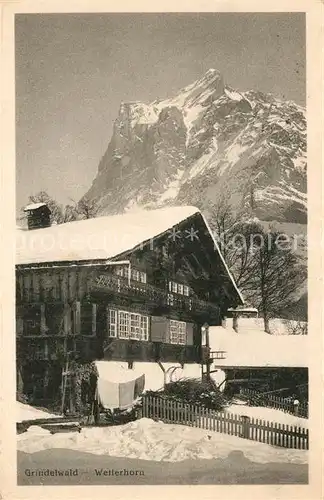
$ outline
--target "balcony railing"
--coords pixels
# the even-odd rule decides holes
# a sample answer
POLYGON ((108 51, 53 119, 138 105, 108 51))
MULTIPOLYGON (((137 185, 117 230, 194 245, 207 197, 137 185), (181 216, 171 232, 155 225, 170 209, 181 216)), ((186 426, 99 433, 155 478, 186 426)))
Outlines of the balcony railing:
POLYGON ((91 286, 92 293, 100 293, 129 297, 134 301, 144 302, 148 305, 152 305, 158 308, 167 309, 174 309, 178 311, 183 311, 201 314, 209 313, 218 316, 219 312, 219 307, 215 304, 193 297, 184 296, 166 291, 150 284, 129 280, 112 275, 100 275, 91 286))
POLYGON ((217 350, 219 351, 211 351, 210 353, 210 357, 213 361, 216 360, 222 359, 226 359, 227 355, 227 351, 221 350, 217 350))
POLYGON ((103 356, 105 360, 150 361, 156 361, 186 363, 200 362, 201 358, 201 350, 199 346, 189 345, 183 345, 169 344, 147 341, 149 342, 120 339, 111 339, 105 343, 103 351, 103 356))

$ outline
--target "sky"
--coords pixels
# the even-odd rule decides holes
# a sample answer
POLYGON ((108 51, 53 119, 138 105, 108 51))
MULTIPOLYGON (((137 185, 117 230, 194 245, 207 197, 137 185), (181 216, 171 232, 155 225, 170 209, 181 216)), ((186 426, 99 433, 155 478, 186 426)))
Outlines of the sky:
POLYGON ((17 210, 27 203, 29 196, 43 189, 61 203, 76 201, 88 190, 96 174, 99 162, 106 150, 111 137, 113 124, 122 101, 137 101, 150 102, 158 98, 170 97, 182 88, 199 78, 210 68, 220 70, 227 84, 241 91, 252 89, 270 93, 305 106, 305 19, 303 13, 244 13, 120 14, 104 13, 100 14, 22 14, 16 16, 15 34, 16 42, 16 148, 17 210))

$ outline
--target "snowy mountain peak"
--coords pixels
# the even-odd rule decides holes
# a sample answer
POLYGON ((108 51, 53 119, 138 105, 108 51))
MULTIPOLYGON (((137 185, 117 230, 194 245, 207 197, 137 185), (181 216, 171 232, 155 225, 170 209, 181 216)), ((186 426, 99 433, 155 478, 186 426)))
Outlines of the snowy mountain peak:
POLYGON ((210 70, 209 68, 205 74, 205 76, 209 77, 207 76, 211 75, 219 74, 221 73, 217 70, 213 68, 210 68, 210 70))
POLYGON ((262 220, 276 220, 284 222, 306 223, 306 122, 304 109, 290 101, 280 101, 273 96, 256 90, 241 92, 224 83, 223 75, 215 69, 209 69, 202 77, 179 91, 176 96, 150 103, 134 102, 122 102, 114 126, 114 131, 106 152, 99 165, 98 174, 87 194, 90 199, 96 199, 103 214, 117 213, 139 207, 152 208, 172 204, 194 204, 203 210, 224 196, 233 207, 246 210, 251 217, 255 216, 262 220))
POLYGON ((208 82, 209 84, 219 80, 223 82, 223 77, 221 73, 218 70, 211 68, 203 75, 201 79, 198 80, 198 83, 203 82, 208 82))

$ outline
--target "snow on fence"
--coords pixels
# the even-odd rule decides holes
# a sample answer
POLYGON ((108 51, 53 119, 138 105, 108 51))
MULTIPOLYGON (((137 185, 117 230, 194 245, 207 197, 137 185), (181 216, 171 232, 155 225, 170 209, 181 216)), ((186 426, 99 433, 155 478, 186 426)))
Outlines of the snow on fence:
POLYGON ((309 438, 308 429, 251 418, 247 416, 215 411, 200 406, 187 404, 163 397, 144 395, 142 399, 142 407, 140 416, 160 420, 166 423, 181 424, 217 432, 224 433, 251 440, 282 447, 307 450, 309 443, 309 438))
POLYGON ((287 400, 287 398, 283 398, 276 396, 273 394, 260 393, 254 390, 246 388, 241 388, 240 391, 239 396, 247 400, 252 404, 258 406, 262 406, 281 410, 288 413, 304 418, 308 418, 308 403, 299 403, 298 405, 294 405, 293 400, 287 400))

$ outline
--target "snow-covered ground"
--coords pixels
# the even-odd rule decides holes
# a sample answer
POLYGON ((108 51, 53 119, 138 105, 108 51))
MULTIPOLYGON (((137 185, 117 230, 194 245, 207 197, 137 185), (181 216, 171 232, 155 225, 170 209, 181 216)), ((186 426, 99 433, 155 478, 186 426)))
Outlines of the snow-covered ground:
POLYGON ((16 421, 20 422, 28 420, 45 419, 48 418, 58 417, 59 415, 52 414, 48 412, 35 408, 27 404, 19 403, 21 402, 16 402, 16 416, 17 414, 16 421))
POLYGON ((279 462, 286 463, 307 463, 308 457, 308 452, 304 450, 285 449, 233 436, 187 426, 166 424, 143 418, 121 426, 95 428, 85 428, 79 433, 60 433, 52 435, 48 431, 36 426, 30 427, 28 431, 17 436, 17 446, 19 451, 30 453, 56 448, 82 451, 98 455, 133 458, 154 461, 178 462, 188 459, 208 459, 225 458, 233 451, 241 451, 251 461, 259 463, 279 462))
POLYGON ((241 415, 245 415, 255 419, 259 419, 271 422, 274 422, 282 424, 304 428, 308 428, 308 419, 295 416, 277 409, 262 407, 250 406, 242 404, 231 404, 225 411, 229 413, 241 415))

